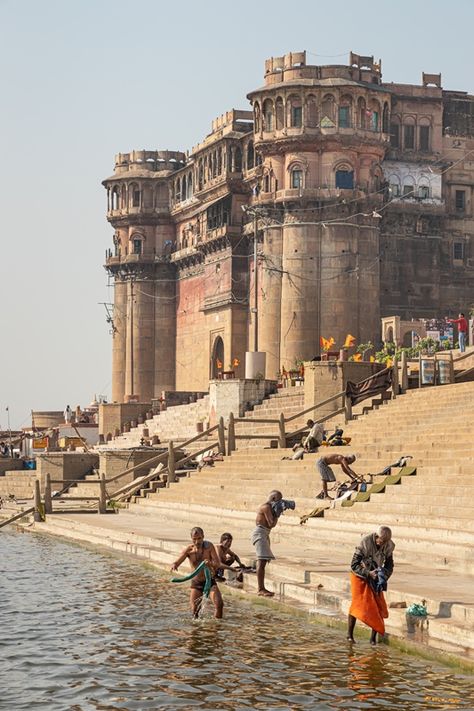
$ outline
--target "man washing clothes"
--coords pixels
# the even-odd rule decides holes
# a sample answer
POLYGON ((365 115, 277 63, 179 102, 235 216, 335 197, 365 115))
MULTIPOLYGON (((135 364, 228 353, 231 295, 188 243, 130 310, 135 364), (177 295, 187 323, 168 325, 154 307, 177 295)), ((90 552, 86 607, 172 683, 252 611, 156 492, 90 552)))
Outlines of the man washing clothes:
POLYGON ((393 551, 395 546, 392 540, 392 533, 390 528, 386 526, 380 526, 377 532, 364 536, 356 548, 351 563, 351 586, 352 600, 348 618, 348 624, 347 641, 354 643, 354 630, 357 618, 372 628, 370 644, 375 645, 377 641, 377 633, 383 636, 385 632, 384 620, 389 616, 383 592, 387 587, 387 581, 392 574, 394 565, 393 558, 393 551))
POLYGON ((352 470, 350 465, 356 460, 355 455, 344 456, 339 454, 331 454, 318 459, 316 463, 316 467, 321 477, 322 483, 322 491, 316 498, 329 499, 331 498, 328 493, 328 482, 332 482, 336 481, 336 477, 330 465, 340 465, 344 473, 353 481, 357 481, 359 478, 357 474, 352 470))

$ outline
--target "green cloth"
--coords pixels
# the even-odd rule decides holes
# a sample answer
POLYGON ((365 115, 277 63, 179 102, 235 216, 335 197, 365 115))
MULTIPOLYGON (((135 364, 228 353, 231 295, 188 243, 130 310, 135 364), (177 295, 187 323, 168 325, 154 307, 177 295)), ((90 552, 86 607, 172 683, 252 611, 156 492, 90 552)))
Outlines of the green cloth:
POLYGON ((208 598, 209 596, 212 585, 212 578, 211 573, 207 565, 206 566, 206 561, 202 561, 197 568, 188 575, 180 578, 176 577, 172 578, 171 582, 175 583, 179 583, 188 581, 195 577, 198 573, 204 570, 205 578, 205 583, 203 591, 203 595, 208 598))

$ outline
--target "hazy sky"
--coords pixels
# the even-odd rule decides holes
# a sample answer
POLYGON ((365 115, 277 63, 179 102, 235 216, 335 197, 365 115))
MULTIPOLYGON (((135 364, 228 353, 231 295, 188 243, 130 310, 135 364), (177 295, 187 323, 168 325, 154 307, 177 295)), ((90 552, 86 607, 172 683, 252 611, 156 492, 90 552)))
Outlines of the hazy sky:
POLYGON ((442 74, 443 88, 474 92, 472 49, 474 4, 471 0, 374 2, 301 0, 297 2, 248 2, 113 0, 0 0, 1 113, 0 132, 2 143, 0 185, 2 225, 1 286, 2 308, 0 428, 7 426, 5 406, 9 405, 12 428, 29 424, 31 411, 87 404, 95 393, 111 396, 111 338, 101 302, 111 302, 113 295, 103 266, 105 250, 112 246, 112 230, 105 218, 106 196, 100 181, 113 172, 114 154, 135 149, 187 150, 209 133, 212 119, 231 108, 248 108, 246 93, 262 85, 264 59, 306 49, 308 63, 347 63, 349 50, 382 58, 383 80, 419 84, 422 71, 442 74))

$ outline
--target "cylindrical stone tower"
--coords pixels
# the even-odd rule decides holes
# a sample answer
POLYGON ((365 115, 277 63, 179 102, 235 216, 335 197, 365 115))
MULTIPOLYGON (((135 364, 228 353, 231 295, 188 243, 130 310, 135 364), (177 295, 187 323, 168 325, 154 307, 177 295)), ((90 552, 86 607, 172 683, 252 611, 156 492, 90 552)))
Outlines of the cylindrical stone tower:
POLYGON ((261 282, 260 347, 268 353, 267 377, 273 377, 278 367, 294 368, 295 361, 310 359, 320 352, 320 337, 334 338, 339 348, 349 332, 361 342, 375 337, 379 329, 379 243, 381 215, 376 211, 383 204, 384 186, 381 165, 389 140, 390 95, 381 85, 380 65, 370 57, 350 56, 350 66, 307 66, 305 52, 269 59, 265 65, 265 86, 249 95, 254 111, 254 144, 262 160, 260 184, 251 206, 265 218, 261 282))
POLYGON ((114 279, 113 352, 113 365, 112 400, 125 403, 131 399, 147 402, 161 394, 162 390, 173 390, 175 385, 175 341, 176 334, 175 273, 169 259, 174 239, 174 227, 170 216, 169 190, 166 178, 185 164, 185 157, 183 153, 163 151, 135 151, 128 154, 119 154, 116 158, 114 175, 102 182, 107 189, 108 201, 107 219, 114 228, 114 252, 109 253, 105 267, 114 279))

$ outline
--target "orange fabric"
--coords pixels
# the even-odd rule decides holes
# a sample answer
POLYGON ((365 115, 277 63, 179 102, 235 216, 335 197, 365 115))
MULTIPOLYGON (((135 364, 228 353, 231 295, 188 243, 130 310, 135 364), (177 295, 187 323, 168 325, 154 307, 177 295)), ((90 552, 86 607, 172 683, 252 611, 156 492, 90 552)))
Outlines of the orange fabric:
POLYGON ((372 589, 369 583, 357 576, 351 572, 351 585, 352 601, 349 614, 355 617, 366 624, 381 635, 385 633, 384 619, 388 618, 388 612, 383 592, 376 594, 372 589))

